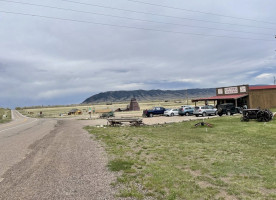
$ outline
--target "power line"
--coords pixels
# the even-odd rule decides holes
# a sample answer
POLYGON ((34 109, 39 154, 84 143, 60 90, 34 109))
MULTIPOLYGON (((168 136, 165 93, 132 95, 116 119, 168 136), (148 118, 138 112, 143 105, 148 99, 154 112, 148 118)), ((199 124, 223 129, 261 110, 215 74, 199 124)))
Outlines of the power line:
POLYGON ((248 25, 237 24, 229 23, 219 22, 204 20, 189 18, 173 16, 169 15, 165 15, 152 13, 139 11, 124 9, 112 7, 100 5, 88 3, 79 2, 70 0, 59 0, 61 1, 68 2, 76 4, 89 6, 96 7, 105 8, 114 10, 118 10, 128 12, 143 14, 155 16, 159 16, 163 17, 179 19, 185 20, 196 21, 212 23, 219 24, 232 25, 236 26, 240 26, 254 28, 265 29, 274 30, 276 29, 265 27, 254 26, 248 25))
POLYGON ((215 13, 201 11, 197 10, 193 10, 189 9, 175 7, 164 5, 151 3, 145 2, 134 0, 125 0, 127 1, 136 3, 149 5, 154 6, 162 7, 172 9, 184 11, 196 13, 200 13, 202 14, 218 16, 223 17, 236 19, 243 20, 258 22, 260 22, 270 24, 276 25, 276 23, 275 22, 271 22, 259 20, 251 19, 247 18, 237 17, 226 15, 219 14, 215 13))
POLYGON ((0 13, 12 14, 17 15, 27 16, 36 17, 42 18, 49 19, 64 21, 76 22, 83 23, 99 25, 106 26, 122 28, 131 29, 141 30, 148 31, 161 32, 166 33, 170 33, 186 35, 198 36, 211 37, 223 38, 240 39, 250 40, 267 41, 271 42, 275 40, 260 39, 256 38, 236 37, 236 36, 216 35, 212 35, 197 33, 191 33, 172 31, 165 30, 146 28, 136 27, 132 26, 118 25, 103 23, 89 21, 79 20, 64 18, 55 17, 40 15, 24 13, 16 12, 4 11, 0 10, 0 13))
POLYGON ((199 28, 206 29, 211 29, 216 30, 227 31, 236 32, 253 34, 262 35, 267 35, 272 36, 272 34, 260 33, 253 32, 247 31, 240 31, 227 29, 215 28, 211 27, 197 26, 181 24, 176 23, 164 22, 150 20, 146 20, 142 19, 125 17, 113 15, 98 13, 85 11, 72 9, 64 8, 53 6, 44 5, 38 4, 29 3, 25 2, 21 2, 9 0, 0 0, 5 2, 12 3, 27 5, 40 7, 47 8, 56 9, 65 11, 69 11, 81 13, 96 15, 104 16, 130 20, 140 21, 154 23, 163 24, 180 26, 185 27, 199 28))

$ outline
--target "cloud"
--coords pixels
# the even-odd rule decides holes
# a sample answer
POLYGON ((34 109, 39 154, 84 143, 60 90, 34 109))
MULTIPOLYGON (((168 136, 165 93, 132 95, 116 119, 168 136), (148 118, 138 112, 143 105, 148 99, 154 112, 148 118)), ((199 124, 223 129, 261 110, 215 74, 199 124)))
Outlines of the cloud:
POLYGON ((258 79, 270 79, 274 76, 272 75, 274 74, 264 73, 259 75, 255 78, 258 79))
POLYGON ((195 79, 189 78, 191 79, 187 78, 186 79, 182 79, 178 80, 179 82, 190 83, 199 83, 202 81, 199 79, 195 79))
POLYGON ((142 83, 131 83, 127 84, 122 84, 117 86, 116 85, 114 89, 121 90, 136 90, 144 87, 144 84, 142 83))
MULTIPOLYGON (((174 10, 145 5, 135 4, 125 1, 103 1, 95 0, 95 4, 166 15, 177 16, 168 18, 155 15, 149 15, 71 4, 65 2, 53 1, 42 2, 43 4, 86 11, 164 22, 164 23, 152 23, 85 14, 46 9, 20 5, 4 2, 0 2, 2 10, 17 12, 22 12, 57 17, 67 18, 119 25, 156 29, 160 30, 211 35, 225 35, 230 37, 221 38, 140 30, 61 21, 6 14, 1 13, 0 36, 0 106, 9 106, 20 105, 78 103, 95 93, 113 90, 202 88, 226 86, 241 84, 271 84, 271 79, 275 72, 276 61, 275 48, 275 43, 255 40, 231 39, 232 36, 260 39, 274 39, 274 31, 267 28, 274 28, 269 24, 228 18, 174 10), (248 32, 243 33, 165 24, 169 23, 248 32), (187 20, 183 18, 188 18, 227 23, 223 24, 187 20), (268 34, 269 35, 252 34, 252 32, 268 34), (230 25, 230 24, 242 24, 246 26, 230 25), (261 27, 265 28, 254 28, 249 26, 261 27)), ((246 0, 241 2, 237 0, 229 1, 210 0, 200 1, 174 0, 161 3, 171 6, 216 13, 222 13, 226 15, 269 21, 276 18, 276 14, 273 9, 276 5, 275 1, 269 0, 265 2, 246 0)), ((161 4, 160 1, 154 0, 154 3, 161 4)), ((38 2, 30 0, 29 4, 38 2)))

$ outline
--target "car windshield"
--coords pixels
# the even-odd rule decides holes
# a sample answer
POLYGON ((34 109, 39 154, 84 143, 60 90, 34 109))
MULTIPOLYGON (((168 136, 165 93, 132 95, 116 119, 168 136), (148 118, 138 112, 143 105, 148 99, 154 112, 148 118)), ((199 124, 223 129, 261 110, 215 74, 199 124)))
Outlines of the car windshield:
POLYGON ((201 108, 196 106, 195 108, 196 110, 201 108))

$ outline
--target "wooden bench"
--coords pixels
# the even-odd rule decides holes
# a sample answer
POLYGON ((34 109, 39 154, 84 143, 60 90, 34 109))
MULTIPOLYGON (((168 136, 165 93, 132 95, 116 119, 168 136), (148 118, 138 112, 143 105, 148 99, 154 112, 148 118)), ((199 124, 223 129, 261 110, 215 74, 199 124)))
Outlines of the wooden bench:
POLYGON ((123 124, 124 123, 130 123, 131 126, 138 126, 143 125, 143 123, 142 119, 138 118, 111 118, 107 119, 109 125, 112 126, 119 126, 123 124))

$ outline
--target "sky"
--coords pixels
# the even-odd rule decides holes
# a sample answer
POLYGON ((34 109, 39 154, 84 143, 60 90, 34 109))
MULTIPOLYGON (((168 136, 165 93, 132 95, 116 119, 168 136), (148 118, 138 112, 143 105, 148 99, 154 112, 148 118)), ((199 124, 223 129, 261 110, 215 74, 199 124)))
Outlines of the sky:
POLYGON ((207 88, 238 85, 243 84, 266 84, 271 85, 276 75, 276 0, 262 0, 199 0, 195 1, 181 0, 42 0, 0 0, 0 107, 10 107, 40 105, 60 105, 80 103, 90 96, 101 92, 122 90, 151 89, 172 89, 207 88))

